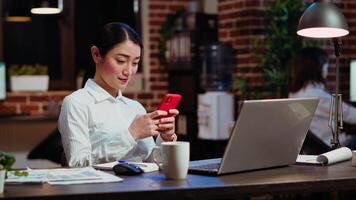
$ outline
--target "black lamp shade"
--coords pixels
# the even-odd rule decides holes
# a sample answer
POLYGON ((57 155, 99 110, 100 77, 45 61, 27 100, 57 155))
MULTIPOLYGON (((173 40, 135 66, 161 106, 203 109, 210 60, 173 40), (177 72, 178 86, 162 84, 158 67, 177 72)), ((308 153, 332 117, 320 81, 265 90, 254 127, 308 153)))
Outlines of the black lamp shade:
POLYGON ((312 3, 304 12, 299 21, 297 30, 297 34, 305 37, 316 38, 330 38, 341 37, 349 34, 347 21, 346 20, 340 9, 337 8, 334 4, 324 1, 322 2, 312 3))

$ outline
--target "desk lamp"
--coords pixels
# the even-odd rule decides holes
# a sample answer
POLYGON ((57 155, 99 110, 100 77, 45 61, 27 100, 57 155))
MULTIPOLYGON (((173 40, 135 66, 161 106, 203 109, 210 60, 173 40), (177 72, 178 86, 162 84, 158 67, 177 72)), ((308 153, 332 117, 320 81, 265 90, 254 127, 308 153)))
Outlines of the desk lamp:
POLYGON ((63 0, 36 0, 34 3, 34 7, 31 9, 31 13, 34 14, 56 14, 60 13, 63 9, 63 0))
POLYGON ((297 34, 304 37, 315 38, 331 38, 333 42, 334 46, 334 50, 336 58, 336 77, 335 94, 332 95, 332 99, 330 107, 330 111, 329 126, 332 132, 331 145, 333 149, 340 147, 339 138, 339 132, 343 125, 342 122, 342 98, 340 93, 339 95, 339 60, 341 48, 340 42, 338 38, 345 36, 349 34, 348 27, 346 20, 341 11, 333 4, 326 0, 322 0, 324 1, 315 2, 308 6, 300 18, 297 30, 297 34))

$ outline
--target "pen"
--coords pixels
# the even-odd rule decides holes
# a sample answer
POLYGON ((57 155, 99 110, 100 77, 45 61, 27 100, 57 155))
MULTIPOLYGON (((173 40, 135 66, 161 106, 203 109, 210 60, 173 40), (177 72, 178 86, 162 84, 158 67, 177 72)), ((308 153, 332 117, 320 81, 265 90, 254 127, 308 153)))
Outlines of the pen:
POLYGON ((149 167, 147 165, 140 163, 136 163, 128 162, 125 160, 118 160, 119 163, 125 163, 133 165, 137 167, 149 167))
POLYGON ((131 164, 138 165, 136 166, 143 167, 149 167, 145 164, 139 163, 129 163, 131 164))

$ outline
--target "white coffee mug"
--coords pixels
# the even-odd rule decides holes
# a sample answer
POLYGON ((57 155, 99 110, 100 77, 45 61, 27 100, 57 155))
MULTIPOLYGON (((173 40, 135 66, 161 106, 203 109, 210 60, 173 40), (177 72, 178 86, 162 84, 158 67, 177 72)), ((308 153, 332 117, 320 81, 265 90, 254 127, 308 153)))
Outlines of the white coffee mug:
POLYGON ((189 142, 178 141, 174 142, 162 142, 160 146, 155 147, 154 152, 154 159, 157 164, 159 164, 163 172, 168 179, 185 179, 187 175, 189 164, 190 150, 190 146, 189 142))

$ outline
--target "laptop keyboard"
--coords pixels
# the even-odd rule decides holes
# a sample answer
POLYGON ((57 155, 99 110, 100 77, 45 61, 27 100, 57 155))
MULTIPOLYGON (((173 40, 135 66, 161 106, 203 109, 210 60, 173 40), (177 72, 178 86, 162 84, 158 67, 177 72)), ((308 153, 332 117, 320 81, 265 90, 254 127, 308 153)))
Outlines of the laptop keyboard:
POLYGON ((208 171, 217 171, 220 165, 220 163, 209 163, 207 164, 197 165, 189 168, 193 170, 196 169, 208 171))

